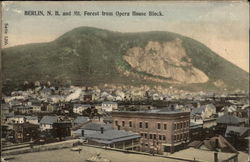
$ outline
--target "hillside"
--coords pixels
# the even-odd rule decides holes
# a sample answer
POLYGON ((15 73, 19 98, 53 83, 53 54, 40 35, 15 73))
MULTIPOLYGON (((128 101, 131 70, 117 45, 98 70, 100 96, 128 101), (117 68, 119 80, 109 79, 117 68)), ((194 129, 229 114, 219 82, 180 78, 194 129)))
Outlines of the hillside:
POLYGON ((173 33, 156 31, 137 33, 122 33, 88 27, 80 27, 68 32, 51 42, 25 45, 8 48, 2 51, 3 67, 3 80, 10 80, 15 83, 21 83, 25 80, 48 80, 52 81, 59 80, 63 81, 67 80, 71 80, 73 84, 84 85, 88 84, 93 85, 105 83, 116 83, 130 85, 138 85, 143 84, 152 85, 175 86, 183 89, 196 90, 220 90, 226 88, 229 90, 240 89, 248 89, 248 73, 222 58, 201 43, 190 38, 173 33))

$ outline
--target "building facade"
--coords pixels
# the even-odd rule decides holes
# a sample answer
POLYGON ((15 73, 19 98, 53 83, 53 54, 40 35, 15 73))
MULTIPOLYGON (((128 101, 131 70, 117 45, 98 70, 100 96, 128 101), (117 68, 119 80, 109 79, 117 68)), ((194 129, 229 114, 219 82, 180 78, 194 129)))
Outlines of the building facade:
POLYGON ((157 153, 170 152, 174 152, 181 148, 185 143, 189 142, 189 138, 190 114, 189 112, 171 111, 167 112, 149 112, 145 111, 143 112, 137 111, 138 112, 129 111, 131 112, 126 111, 122 112, 112 112, 113 124, 114 129, 130 131, 140 133, 141 137, 140 142, 141 148, 140 146, 140 151, 150 152, 157 153))

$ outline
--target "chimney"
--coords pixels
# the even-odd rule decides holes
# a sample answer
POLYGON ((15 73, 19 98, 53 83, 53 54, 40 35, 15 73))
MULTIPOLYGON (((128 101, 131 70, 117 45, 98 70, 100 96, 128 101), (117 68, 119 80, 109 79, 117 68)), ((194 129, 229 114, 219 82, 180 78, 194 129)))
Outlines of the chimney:
POLYGON ((84 130, 82 130, 81 133, 82 137, 84 137, 84 130))
POLYGON ((103 134, 104 130, 104 128, 102 127, 99 129, 101 130, 101 134, 103 134))
POLYGON ((219 142, 217 137, 216 139, 215 142, 215 149, 218 149, 219 142))
POLYGON ((214 152, 214 162, 218 162, 218 152, 214 152))

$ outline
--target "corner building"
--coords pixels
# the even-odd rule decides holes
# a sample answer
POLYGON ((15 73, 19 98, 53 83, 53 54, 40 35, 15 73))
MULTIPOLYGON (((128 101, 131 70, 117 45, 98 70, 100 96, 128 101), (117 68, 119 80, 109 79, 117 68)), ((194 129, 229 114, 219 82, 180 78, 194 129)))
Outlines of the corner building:
POLYGON ((130 111, 112 112, 113 125, 112 125, 114 129, 130 131, 140 133, 141 137, 140 142, 140 151, 162 154, 164 152, 170 152, 172 153, 181 149, 185 144, 189 142, 189 136, 190 116, 190 112, 173 111, 161 109, 162 110, 144 111, 130 111))

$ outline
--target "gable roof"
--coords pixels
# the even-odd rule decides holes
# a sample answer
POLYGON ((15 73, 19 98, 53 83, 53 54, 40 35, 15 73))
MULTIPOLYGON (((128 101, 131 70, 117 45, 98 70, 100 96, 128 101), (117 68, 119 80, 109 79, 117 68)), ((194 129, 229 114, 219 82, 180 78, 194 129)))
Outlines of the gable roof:
POLYGON ((84 123, 88 121, 89 121, 89 117, 81 116, 77 116, 77 117, 74 121, 75 124, 79 124, 84 123))
POLYGON ((215 150, 219 149, 223 152, 232 152, 237 153, 238 151, 226 140, 223 136, 219 135, 218 137, 213 137, 209 139, 202 141, 195 141, 191 142, 188 146, 190 147, 199 148, 205 147, 207 149, 213 151, 217 151, 215 150), (216 140, 218 140, 218 145, 216 149, 216 146, 216 140))
POLYGON ((212 109, 216 109, 216 107, 212 104, 208 104, 206 105, 202 105, 202 106, 197 108, 193 108, 191 112, 192 115, 196 114, 200 114, 206 110, 207 108, 212 109))
POLYGON ((248 135, 248 134, 250 130, 250 128, 248 127, 243 127, 231 126, 227 126, 226 132, 225 133, 225 137, 229 137, 230 132, 234 132, 239 134, 239 136, 248 135))
POLYGON ((38 120, 38 117, 36 116, 25 116, 26 120, 38 120))
POLYGON ((74 108, 84 107, 91 108, 91 105, 89 104, 74 104, 73 107, 74 108))
POLYGON ((220 117, 216 120, 218 122, 216 123, 225 124, 238 124, 244 122, 244 120, 236 116, 232 115, 224 114, 226 115, 224 115, 220 117))
POLYGON ((45 116, 41 119, 40 124, 52 124, 58 121, 59 118, 56 116, 45 116))

